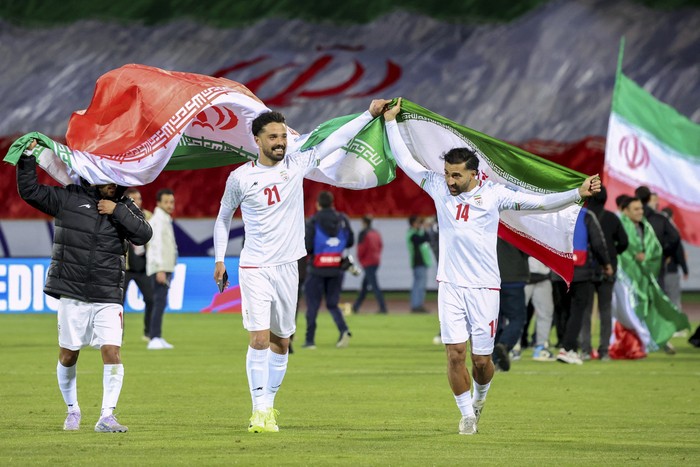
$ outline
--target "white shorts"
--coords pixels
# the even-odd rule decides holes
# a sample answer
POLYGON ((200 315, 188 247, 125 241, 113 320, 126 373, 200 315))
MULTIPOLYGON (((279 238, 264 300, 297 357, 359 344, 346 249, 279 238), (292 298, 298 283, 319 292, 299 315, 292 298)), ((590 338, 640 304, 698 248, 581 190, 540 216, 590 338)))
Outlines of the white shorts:
POLYGON ((86 346, 97 348, 107 345, 121 346, 123 333, 123 308, 121 304, 113 303, 89 303, 66 297, 60 297, 57 315, 58 323, 58 332, 59 346, 66 349, 76 351, 86 346))
POLYGON ((282 338, 287 338, 294 334, 296 329, 295 319, 298 297, 299 278, 297 261, 273 267, 239 268, 239 281, 241 293, 243 324, 244 328, 249 331, 258 331, 269 330, 273 334, 282 338))
POLYGON ((491 355, 493 351, 495 336, 498 325, 498 320, 500 297, 499 290, 484 288, 472 288, 460 287, 450 283, 440 282, 438 286, 438 310, 442 343, 447 344, 457 344, 464 343, 471 337, 471 343, 472 353, 476 355, 491 355))

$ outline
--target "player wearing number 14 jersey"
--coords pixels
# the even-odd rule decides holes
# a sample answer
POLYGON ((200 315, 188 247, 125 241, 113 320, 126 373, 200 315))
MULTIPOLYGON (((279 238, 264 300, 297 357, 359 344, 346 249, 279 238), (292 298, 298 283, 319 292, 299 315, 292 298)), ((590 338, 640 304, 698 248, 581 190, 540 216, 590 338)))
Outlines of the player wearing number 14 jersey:
POLYGON ((395 119, 400 110, 400 101, 384 114, 391 149, 400 168, 433 198, 436 207, 439 231, 438 292, 438 308, 442 341, 446 346, 448 365, 448 379, 462 417, 459 424, 459 434, 471 435, 477 432, 477 425, 494 372, 494 366, 491 358, 499 309, 500 277, 496 249, 499 212, 505 210, 531 210, 563 208, 601 190, 598 176, 588 177, 579 188, 564 192, 544 195, 534 195, 514 191, 500 184, 477 180, 479 159, 469 148, 454 148, 444 155, 444 175, 425 168, 413 159, 401 136, 395 119), (466 367, 466 343, 471 338, 472 375, 474 382, 474 395, 470 394, 471 379, 466 367))
POLYGON ((385 101, 373 101, 368 111, 342 126, 313 148, 286 154, 287 142, 287 129, 283 115, 277 112, 265 112, 252 122, 252 132, 259 149, 258 161, 246 163, 232 172, 227 181, 214 231, 215 263, 214 280, 220 283, 226 270, 224 262, 231 219, 234 212, 240 207, 245 229, 245 243, 240 256, 239 281, 241 289, 243 324, 249 335, 249 346, 246 359, 246 368, 253 406, 253 411, 248 429, 252 432, 278 432, 277 412, 274 408, 274 399, 286 372, 290 336, 294 334, 298 287, 298 271, 297 260, 306 255, 305 242, 303 178, 318 165, 321 160, 346 144, 372 119, 380 115, 385 101))

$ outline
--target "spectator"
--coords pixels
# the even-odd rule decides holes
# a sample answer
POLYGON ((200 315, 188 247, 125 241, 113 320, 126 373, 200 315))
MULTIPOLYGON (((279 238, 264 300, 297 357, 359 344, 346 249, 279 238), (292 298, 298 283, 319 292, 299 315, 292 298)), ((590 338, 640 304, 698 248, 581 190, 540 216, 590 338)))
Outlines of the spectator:
MULTIPOLYGON (((527 255, 499 237, 497 241, 497 257, 501 280, 498 325, 493 356, 493 361, 496 366, 503 371, 510 371, 510 355, 521 337, 526 319, 525 285, 529 279, 529 272, 527 255)), ((517 359, 520 355, 512 353, 517 359)))
POLYGON ((535 344, 533 356, 534 361, 554 361, 554 357, 549 349, 548 342, 553 320, 554 306, 552 292, 552 281, 550 276, 551 270, 538 260, 533 257, 529 257, 528 262, 530 279, 524 290, 525 294, 525 301, 527 304, 532 303, 536 320, 535 344))
POLYGON ((411 292, 411 312, 422 313, 428 312, 424 306, 427 284, 427 270, 432 264, 432 260, 430 250, 429 238, 424 227, 424 219, 417 216, 411 216, 409 219, 409 229, 407 233, 407 245, 409 253, 409 259, 413 274, 413 282, 411 292))
POLYGON ((149 221, 153 230, 153 237, 147 247, 147 273, 150 278, 153 291, 153 307, 151 323, 149 332, 150 340, 146 349, 153 350, 173 349, 173 345, 162 338, 162 326, 170 285, 177 260, 178 253, 171 216, 175 207, 175 199, 173 191, 166 188, 158 191, 156 197, 157 203, 153 215, 149 221))
MULTIPOLYGON (((146 272, 146 247, 129 242, 127 254, 124 302, 126 301, 126 291, 131 281, 133 280, 141 292, 145 306, 144 311, 144 328, 143 341, 150 342, 150 322, 152 317, 153 297, 151 282, 146 272)), ((146 220, 150 219, 152 213, 142 208, 142 196, 138 189, 132 187, 125 190, 124 195, 129 197, 133 200, 135 205, 143 212, 146 220)))
POLYGON ((351 334, 338 305, 344 274, 341 264, 343 252, 354 244, 354 236, 350 227, 350 223, 346 215, 335 210, 333 203, 333 195, 329 192, 323 191, 318 194, 316 206, 318 212, 306 222, 305 233, 306 250, 310 257, 304 293, 306 297, 307 308, 306 317, 307 324, 304 348, 315 349, 315 337, 317 316, 322 300, 325 294, 326 305, 334 320, 339 332, 339 338, 335 346, 341 348, 349 346, 351 334))
POLYGON ((574 274, 568 295, 570 296, 570 306, 569 315, 564 326, 564 332, 560 343, 561 347, 556 359, 562 363, 582 365, 582 361, 577 352, 578 348, 578 339, 581 329, 583 317, 589 312, 593 304, 594 291, 593 280, 601 264, 606 276, 611 276, 613 272, 603 234, 596 217, 588 209, 582 208, 578 219, 574 236, 574 274))
POLYGON ((600 338, 597 356, 591 344, 591 326, 592 314, 590 309, 584 314, 580 338, 583 361, 595 357, 605 361, 609 360, 608 351, 612 329, 612 318, 611 311, 613 290, 618 261, 616 256, 626 251, 628 244, 628 238, 620 219, 616 214, 604 209, 607 198, 607 191, 603 185, 600 192, 594 195, 589 199, 588 208, 596 217, 601 226, 613 271, 613 275, 606 275, 599 271, 595 274, 593 284, 598 297, 598 308, 600 319, 600 338))
POLYGON ((372 218, 366 214, 362 220, 363 229, 359 234, 357 247, 358 259, 364 271, 364 275, 360 292, 352 308, 353 312, 358 313, 369 289, 371 289, 377 301, 379 308, 379 313, 387 314, 387 309, 382 292, 377 279, 377 272, 380 265, 382 251, 383 247, 381 235, 376 229, 372 228, 372 218))
MULTIPOLYGON (((665 264, 665 269, 663 285, 663 290, 672 302, 678 309, 682 311, 682 307, 681 298, 682 294, 681 289, 681 280, 679 267, 683 274, 683 279, 687 281, 689 272, 686 255, 682 241, 679 241, 673 255, 669 258, 665 264)), ((666 207, 661 210, 661 214, 667 217, 673 227, 678 230, 673 219, 673 211, 670 207, 666 207)))

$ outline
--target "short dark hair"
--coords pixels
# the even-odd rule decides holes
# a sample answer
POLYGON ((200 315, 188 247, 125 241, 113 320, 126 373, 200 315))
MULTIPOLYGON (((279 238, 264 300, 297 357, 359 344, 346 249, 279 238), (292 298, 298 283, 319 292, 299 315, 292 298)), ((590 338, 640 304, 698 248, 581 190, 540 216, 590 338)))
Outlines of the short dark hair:
POLYGON ((173 195, 174 197, 174 193, 171 189, 167 188, 159 189, 156 195, 156 200, 157 202, 161 202, 163 196, 166 195, 173 195))
POLYGON ((630 197, 629 195, 625 194, 621 194, 615 198, 615 202, 618 209, 622 209, 621 207, 625 200, 630 197))
POLYGON ((629 196, 623 200, 621 204, 621 209, 625 209, 628 208, 631 203, 637 201, 642 201, 637 197, 631 197, 629 196))
POLYGON ((409 217, 408 221, 410 226, 413 226, 420 218, 419 216, 413 215, 409 217))
POLYGON ((261 114, 253 120, 252 125, 252 135, 257 136, 262 129, 269 123, 280 123, 284 124, 286 123, 284 115, 282 113, 274 111, 269 111, 261 114))
POLYGON ((643 185, 638 187, 635 191, 635 196, 641 201, 643 205, 647 205, 650 199, 652 193, 648 187, 643 185))
POLYGON ((371 227, 373 219, 374 218, 370 215, 368 214, 364 216, 363 215, 362 221, 366 224, 368 228, 371 227))
POLYGON ((324 209, 329 208, 333 206, 334 197, 333 197, 332 193, 331 193, 327 191, 321 191, 318 196, 317 201, 320 207, 324 209))
POLYGON ((607 191, 605 187, 606 186, 601 185, 601 187, 600 191, 596 193, 591 196, 591 200, 594 200, 601 205, 605 205, 607 201, 607 191))
POLYGON ((446 163, 453 164, 466 163, 466 168, 469 170, 478 170, 479 164, 479 160, 474 151, 466 147, 459 148, 454 148, 445 153, 442 157, 446 163))

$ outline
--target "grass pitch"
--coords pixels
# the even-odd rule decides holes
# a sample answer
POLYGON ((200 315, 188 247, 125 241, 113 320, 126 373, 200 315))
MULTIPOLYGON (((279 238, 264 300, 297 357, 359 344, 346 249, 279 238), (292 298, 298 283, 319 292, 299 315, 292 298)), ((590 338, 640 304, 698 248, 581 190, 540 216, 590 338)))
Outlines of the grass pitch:
MULTIPOLYGON (((124 434, 102 434, 92 431, 101 407, 102 364, 97 350, 83 349, 78 366, 78 395, 84 418, 80 432, 62 432, 65 407, 56 383, 55 369, 57 358, 55 315, 0 315, 0 465, 234 465, 453 465, 469 463, 479 465, 687 465, 700 459, 700 377, 700 352, 681 338, 672 340, 679 353, 673 357, 658 352, 641 361, 588 362, 581 366, 534 362, 528 350, 508 373, 496 373, 476 436, 457 435, 459 415, 446 379, 444 350, 430 342, 438 327, 436 315, 355 315, 348 318, 353 335, 349 349, 335 349, 337 332, 327 313, 319 316, 318 350, 296 349, 275 405, 280 411, 280 433, 249 434, 246 427, 251 405, 245 374, 246 334, 237 315, 170 314, 165 316, 164 335, 176 348, 171 351, 148 351, 141 339, 141 314, 127 314, 123 356, 126 374, 117 414, 130 431, 124 434)), ((300 316, 299 327, 303 334, 304 318, 300 316)))

